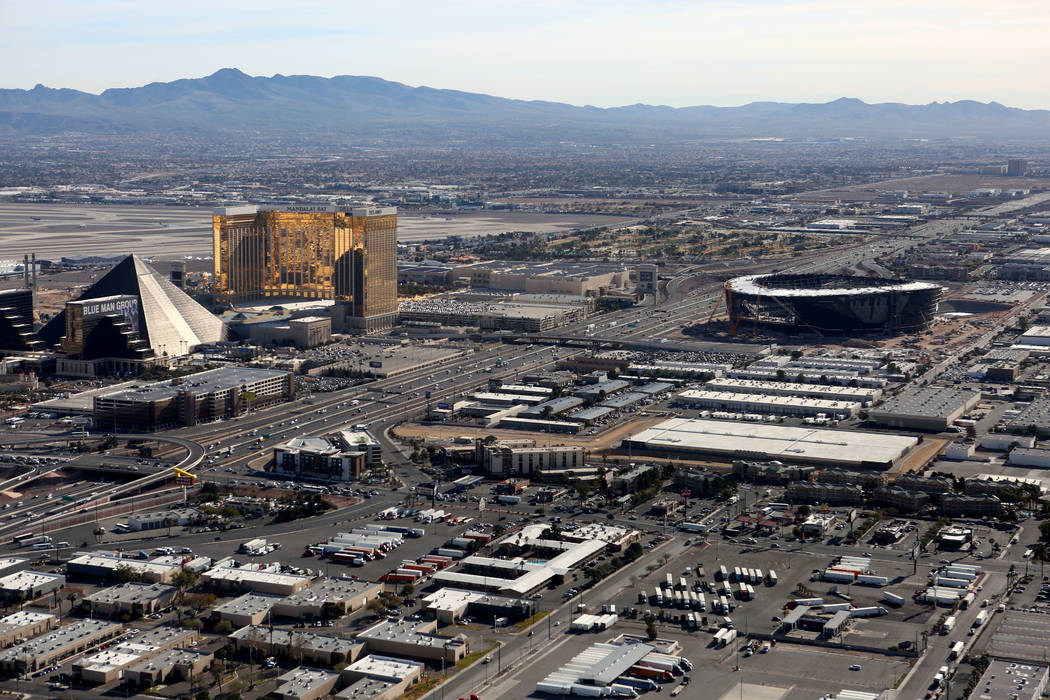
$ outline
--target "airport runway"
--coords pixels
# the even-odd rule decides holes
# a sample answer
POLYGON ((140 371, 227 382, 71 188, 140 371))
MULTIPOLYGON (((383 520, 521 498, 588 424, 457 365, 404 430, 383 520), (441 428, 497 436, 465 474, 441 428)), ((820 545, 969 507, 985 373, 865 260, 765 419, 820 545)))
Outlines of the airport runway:
MULTIPOLYGON (((212 251, 211 208, 200 207, 39 204, 0 203, 0 259, 21 259, 24 254, 35 252, 39 258, 54 260, 71 255, 113 255, 133 253, 153 258, 172 259, 189 256, 210 258, 212 251)), ((634 221, 625 217, 513 212, 469 212, 450 216, 419 216, 399 215, 399 242, 409 242, 437 239, 452 235, 471 237, 508 232, 556 232, 617 223, 626 225, 634 221)))

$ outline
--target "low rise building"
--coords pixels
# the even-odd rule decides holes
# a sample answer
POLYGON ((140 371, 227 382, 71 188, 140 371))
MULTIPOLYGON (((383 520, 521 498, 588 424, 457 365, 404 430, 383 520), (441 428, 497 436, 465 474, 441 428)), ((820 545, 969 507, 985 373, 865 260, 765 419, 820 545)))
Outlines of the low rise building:
POLYGON ((980 393, 969 389, 961 389, 953 387, 933 387, 926 386, 907 388, 870 411, 869 417, 872 421, 893 427, 918 430, 942 431, 967 412, 980 401, 980 393))
POLYGON ((535 613, 535 601, 510 596, 446 587, 426 596, 422 599, 423 609, 433 614, 441 624, 452 624, 467 614, 482 620, 494 620, 500 617, 517 620, 526 618, 535 613))
POLYGON ((201 517, 201 512, 193 508, 180 508, 168 510, 143 513, 134 513, 129 515, 127 519, 128 528, 133 531, 141 531, 189 525, 201 517))
POLYGON ((894 482, 895 485, 901 488, 928 493, 951 493, 954 488, 954 483, 952 479, 946 477, 933 475, 929 476, 925 476, 912 473, 900 475, 894 482))
POLYGON ((0 648, 8 647, 16 643, 20 639, 28 639, 36 637, 55 628, 57 620, 53 615, 26 610, 22 610, 0 618, 0 648))
POLYGON ((863 503, 864 493, 861 487, 849 484, 830 484, 819 482, 792 482, 788 486, 784 496, 789 502, 807 504, 825 504, 833 506, 842 505, 857 505, 863 503))
POLYGON ((275 472, 283 476, 326 481, 347 481, 359 479, 366 468, 381 463, 381 445, 367 430, 355 429, 338 431, 327 435, 296 438, 274 448, 275 472))
POLYGON ((289 596, 308 587, 313 580, 309 577, 278 573, 271 570, 259 569, 252 566, 238 567, 227 559, 201 575, 201 582, 220 590, 247 591, 284 596, 289 596))
POLYGON ((366 643, 369 652, 408 658, 435 661, 453 665, 463 658, 469 651, 469 641, 463 634, 451 637, 434 634, 438 622, 432 621, 419 623, 406 620, 385 620, 357 634, 357 640, 366 643))
POLYGON ((126 616, 132 619, 151 614, 170 606, 175 597, 177 590, 174 586, 156 583, 142 583, 128 582, 100 590, 86 597, 83 602, 93 615, 112 618, 126 616))
POLYGON ((72 656, 79 654, 121 634, 123 629, 122 625, 101 620, 77 620, 26 642, 16 644, 0 651, 0 670, 9 674, 19 674, 32 673, 56 664, 72 656))
POLYGON ((27 570, 23 570, 0 578, 0 597, 7 601, 16 602, 32 600, 44 595, 60 589, 65 585, 66 577, 60 574, 27 570))
POLYGON ((364 648, 363 640, 350 639, 329 635, 317 634, 305 629, 289 629, 264 626, 250 625, 234 631, 229 637, 238 651, 254 649, 262 654, 293 658, 305 663, 331 667, 337 664, 356 660, 364 648))
POLYGON ((198 635, 196 631, 170 627, 159 627, 143 632, 131 640, 123 642, 92 655, 77 660, 72 667, 73 674, 83 682, 101 684, 108 683, 122 677, 124 670, 171 649, 187 647, 197 639, 198 635))
POLYGON ((349 685, 337 694, 336 697, 351 700, 395 700, 403 695, 405 690, 421 679, 425 667, 424 663, 398 658, 376 655, 367 655, 343 670, 341 676, 343 681, 349 681, 349 685))
POLYGON ((228 621, 236 628, 252 625, 260 625, 270 614, 275 604, 283 600, 283 597, 254 593, 247 593, 214 608, 213 612, 219 619, 228 621))
POLYGON ((152 686, 160 684, 168 684, 193 678, 200 678, 206 673, 214 658, 214 654, 190 649, 173 648, 124 669, 124 676, 130 684, 138 686, 152 686))
POLYGON ((328 696, 335 687, 340 678, 340 673, 301 666, 282 675, 277 678, 277 688, 273 691, 273 695, 280 700, 314 700, 328 696))
POLYGON ((836 520, 834 514, 828 513, 813 513, 802 523, 801 527, 803 535, 807 538, 816 538, 821 539, 829 534, 834 527, 836 520))
POLYGON ((477 447, 479 461, 487 473, 494 476, 531 476, 542 470, 583 467, 586 459, 586 451, 584 447, 568 446, 543 446, 517 447, 501 445, 483 445, 479 443, 477 447))
POLYGON ((159 563, 122 557, 119 553, 79 553, 66 563, 67 576, 102 581, 117 577, 118 569, 126 569, 137 575, 141 581, 156 583, 169 583, 181 567, 170 563, 159 563))
POLYGON ((875 505, 882 507, 892 507, 903 513, 916 513, 926 507, 929 502, 929 496, 926 492, 904 489, 895 485, 878 488, 874 493, 875 505))
POLYGON ((300 620, 306 619, 337 618, 365 607, 369 601, 376 599, 383 591, 383 585, 375 582, 325 578, 317 580, 308 587, 283 598, 273 605, 273 614, 300 620))
POLYGON ((1042 698, 1048 685, 1048 666, 1042 665, 1020 663, 999 659, 992 659, 978 682, 971 697, 992 699, 1005 698, 1012 700, 1038 700, 1042 698))
POLYGON ((954 494, 945 494, 941 496, 940 511, 943 515, 950 517, 977 517, 998 516, 1002 511, 1002 503, 997 497, 988 495, 973 496, 954 494))

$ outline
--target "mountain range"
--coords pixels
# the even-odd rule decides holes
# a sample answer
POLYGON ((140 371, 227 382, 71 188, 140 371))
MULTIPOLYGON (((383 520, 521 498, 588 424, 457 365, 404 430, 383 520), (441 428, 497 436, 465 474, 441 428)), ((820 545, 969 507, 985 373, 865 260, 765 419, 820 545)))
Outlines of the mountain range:
POLYGON ((995 102, 957 101, 912 105, 897 103, 870 104, 848 97, 825 103, 756 102, 736 107, 697 106, 677 108, 639 104, 609 108, 509 99, 484 94, 406 85, 373 77, 252 76, 228 67, 206 77, 107 90, 99 94, 37 86, 30 90, 0 89, 0 135, 49 136, 68 134, 125 136, 191 135, 195 138, 272 139, 325 143, 492 144, 580 142, 593 144, 747 138, 955 138, 1009 140, 1050 137, 1050 111, 1010 108, 995 102))

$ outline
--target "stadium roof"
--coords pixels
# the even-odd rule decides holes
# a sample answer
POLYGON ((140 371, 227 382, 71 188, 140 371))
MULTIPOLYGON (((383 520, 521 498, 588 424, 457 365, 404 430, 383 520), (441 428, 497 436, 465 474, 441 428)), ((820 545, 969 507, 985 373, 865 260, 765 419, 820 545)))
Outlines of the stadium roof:
MULTIPOLYGON (((133 295, 139 299, 139 333, 158 356, 187 354, 200 345, 217 342, 226 339, 226 328, 224 323, 136 255, 128 255, 78 297, 78 301, 118 295, 133 295)), ((40 330, 39 335, 50 346, 57 344, 65 333, 65 311, 63 310, 40 330)))
POLYGON ((938 289, 939 285, 926 282, 859 277, 811 275, 814 280, 838 281, 840 284, 829 286, 818 284, 811 286, 777 286, 778 278, 783 280, 806 277, 801 275, 770 275, 764 274, 739 277, 730 280, 729 284, 734 293, 784 297, 796 297, 846 295, 863 295, 893 291, 914 291, 938 289))

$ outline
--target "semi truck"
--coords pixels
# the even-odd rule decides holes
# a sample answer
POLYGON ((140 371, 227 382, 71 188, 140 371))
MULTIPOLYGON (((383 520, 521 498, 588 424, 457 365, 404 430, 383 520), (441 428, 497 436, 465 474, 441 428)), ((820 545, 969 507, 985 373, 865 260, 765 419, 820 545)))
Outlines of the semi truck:
POLYGON ((905 599, 903 597, 893 593, 889 591, 883 591, 882 597, 884 601, 896 606, 901 606, 905 603, 905 599))
POLYGON ((955 615, 951 615, 946 618, 942 624, 940 634, 947 635, 951 633, 955 626, 957 619, 955 615))

